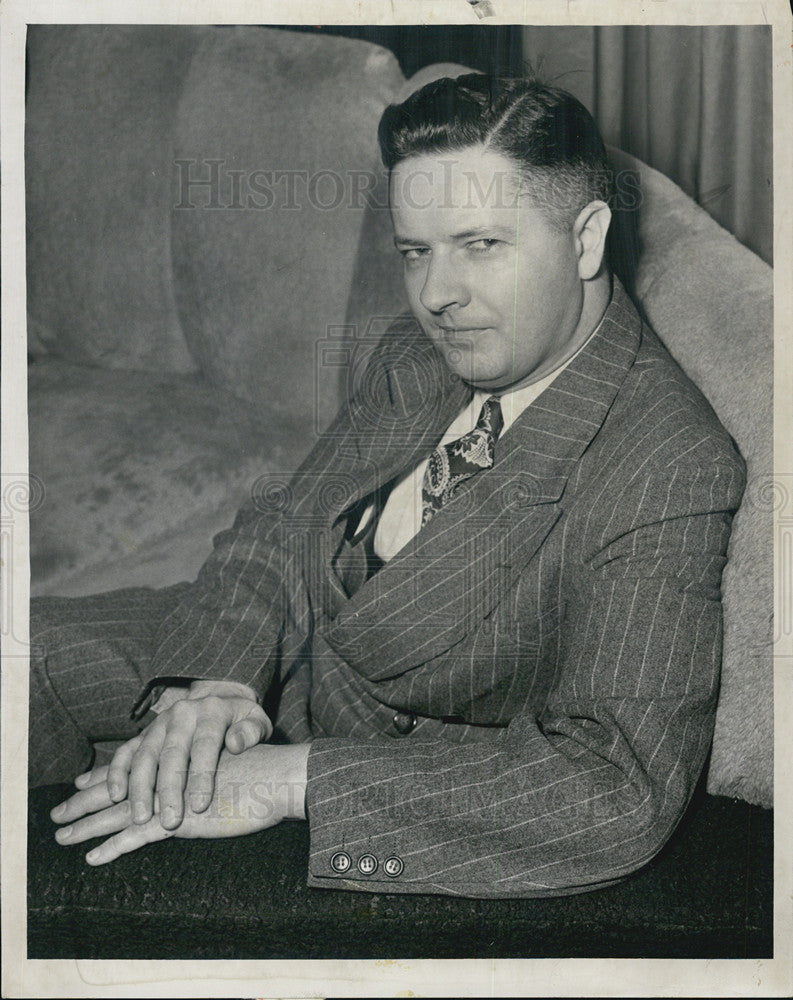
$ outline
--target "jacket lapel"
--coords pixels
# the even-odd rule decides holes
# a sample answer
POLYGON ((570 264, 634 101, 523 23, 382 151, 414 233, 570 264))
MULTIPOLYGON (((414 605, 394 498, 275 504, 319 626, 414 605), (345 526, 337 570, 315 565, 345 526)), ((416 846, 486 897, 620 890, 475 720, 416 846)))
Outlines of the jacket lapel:
POLYGON ((360 365, 366 376, 354 389, 354 397, 341 424, 331 428, 332 446, 324 462, 325 470, 309 488, 322 493, 316 498, 330 528, 330 551, 325 562, 326 582, 330 585, 325 612, 332 619, 349 600, 345 582, 356 581, 366 569, 363 548, 351 548, 345 535, 349 519, 359 519, 369 498, 403 471, 416 465, 435 445, 452 420, 471 397, 473 391, 457 377, 452 375, 413 317, 406 316, 390 327, 372 365, 360 365))
MULTIPOLYGON (((360 673, 375 681, 395 676, 454 647, 501 602, 563 512, 559 502, 571 472, 603 422, 639 348, 641 323, 631 302, 615 278, 613 298, 599 329, 583 350, 533 404, 526 409, 499 442, 493 468, 467 482, 456 498, 439 512, 384 568, 341 605, 334 621, 324 630, 328 643, 360 673)), ((376 464, 380 483, 423 459, 466 400, 464 396, 453 409, 454 398, 438 411, 439 420, 410 439, 406 436, 397 463, 384 454, 378 462, 371 448, 366 459, 376 464)), ((360 495, 372 481, 371 471, 360 495)), ((382 437, 372 444, 382 448, 382 437)))
POLYGON ((388 482, 434 445, 453 418, 471 397, 471 388, 449 372, 436 350, 412 317, 404 317, 390 328, 374 363, 368 367, 360 385, 354 386, 354 394, 343 431, 339 433, 334 465, 343 474, 355 479, 357 485, 331 513, 337 516, 344 513, 355 503, 388 482))

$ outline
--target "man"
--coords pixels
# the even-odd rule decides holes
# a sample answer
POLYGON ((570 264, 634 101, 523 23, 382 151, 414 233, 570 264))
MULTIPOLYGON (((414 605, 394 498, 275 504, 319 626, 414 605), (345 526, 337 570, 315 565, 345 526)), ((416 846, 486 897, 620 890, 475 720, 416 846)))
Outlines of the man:
POLYGON ((721 648, 720 582, 731 523, 744 483, 743 463, 708 405, 642 321, 605 260, 612 186, 602 142, 588 113, 570 94, 532 82, 471 75, 430 84, 382 117, 379 142, 390 177, 391 212, 412 315, 394 324, 374 353, 356 392, 293 479, 288 496, 268 511, 249 504, 217 542, 196 583, 160 591, 126 591, 77 602, 41 601, 35 610, 31 759, 48 780, 61 776, 50 760, 89 765, 91 737, 128 735, 110 766, 80 775, 77 793, 52 812, 62 844, 107 837, 87 858, 96 865, 166 836, 224 836, 257 831, 287 818, 308 818, 311 830, 310 885, 368 890, 492 896, 561 894, 609 884, 641 866, 662 847, 685 809, 707 754, 713 729, 721 648), (158 716, 144 727, 122 722, 133 689, 144 683, 138 718, 153 701, 158 716), (265 743, 273 727, 256 699, 277 697, 276 726, 283 743, 265 743))

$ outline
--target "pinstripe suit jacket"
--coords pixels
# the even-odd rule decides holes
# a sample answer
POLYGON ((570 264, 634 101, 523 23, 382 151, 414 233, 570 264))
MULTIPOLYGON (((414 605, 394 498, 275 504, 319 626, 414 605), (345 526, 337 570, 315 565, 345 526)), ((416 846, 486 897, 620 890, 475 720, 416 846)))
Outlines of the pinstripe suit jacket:
POLYGON ((292 740, 311 740, 307 800, 311 834, 310 885, 370 890, 492 896, 561 894, 607 884, 637 869, 658 851, 678 822, 705 761, 712 735, 721 651, 720 583, 731 523, 745 484, 743 462, 705 400, 646 327, 615 278, 614 296, 598 331, 574 361, 499 440, 494 468, 478 476, 372 579, 365 581, 364 554, 349 541, 349 526, 373 492, 427 455, 471 392, 451 374, 411 319, 396 323, 373 354, 359 389, 289 484, 274 479, 220 537, 197 582, 161 628, 151 676, 226 676, 264 689, 277 675, 281 689, 278 725, 292 740), (355 864, 366 853, 379 861, 374 873, 361 874, 355 864), (353 864, 340 875, 330 861, 341 850, 353 864), (390 877, 383 862, 398 857, 402 872, 390 877))

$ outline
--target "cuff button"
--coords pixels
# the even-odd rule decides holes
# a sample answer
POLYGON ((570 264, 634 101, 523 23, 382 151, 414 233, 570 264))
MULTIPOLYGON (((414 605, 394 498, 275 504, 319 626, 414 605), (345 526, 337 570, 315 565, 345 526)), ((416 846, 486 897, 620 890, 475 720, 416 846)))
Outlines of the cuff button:
POLYGON ((330 863, 332 869, 338 873, 344 873, 348 871, 351 866, 351 857, 345 852, 338 852, 332 856, 330 863))
POLYGON ((378 866, 378 861, 372 854, 367 854, 360 857, 357 863, 357 866, 360 872, 364 875, 370 875, 374 873, 378 866))
POLYGON ((403 861, 397 857, 389 857, 384 863, 384 870, 386 874, 391 877, 398 877, 403 872, 404 866, 403 861))
POLYGON ((408 735, 415 727, 417 723, 417 717, 411 713, 397 712, 393 717, 393 725, 396 731, 401 735, 408 735))

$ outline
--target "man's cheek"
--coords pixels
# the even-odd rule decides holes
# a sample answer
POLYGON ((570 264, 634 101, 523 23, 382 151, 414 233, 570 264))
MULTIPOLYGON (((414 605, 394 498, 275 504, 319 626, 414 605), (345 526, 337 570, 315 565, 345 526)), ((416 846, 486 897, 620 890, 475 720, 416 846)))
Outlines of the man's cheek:
POLYGON ((413 269, 406 268, 403 275, 405 288, 411 308, 415 311, 422 309, 420 300, 420 296, 424 283, 423 277, 413 269))

